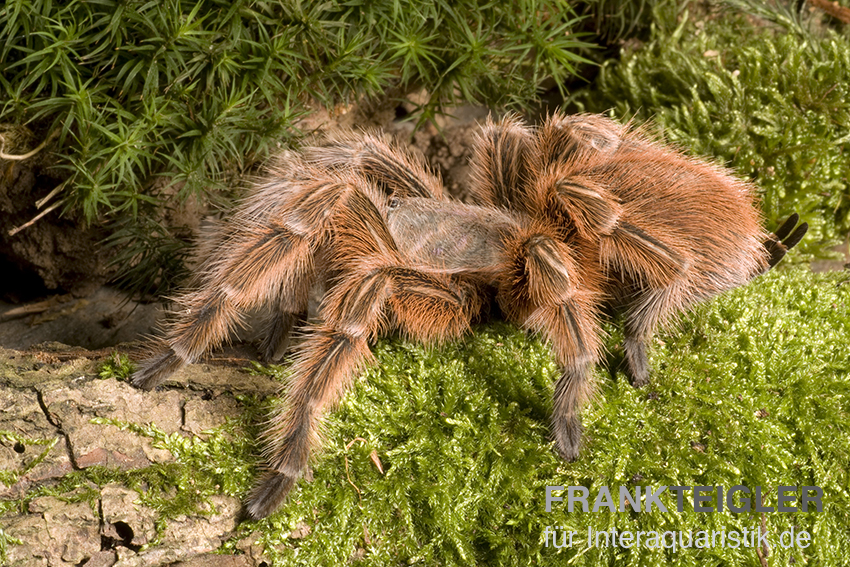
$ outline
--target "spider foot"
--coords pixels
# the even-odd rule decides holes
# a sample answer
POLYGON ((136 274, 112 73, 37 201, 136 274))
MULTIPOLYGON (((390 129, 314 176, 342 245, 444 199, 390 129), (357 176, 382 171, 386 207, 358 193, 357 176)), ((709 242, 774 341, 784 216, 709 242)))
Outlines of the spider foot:
POLYGON ((283 503, 299 477, 273 471, 269 471, 263 475, 250 494, 245 504, 244 512, 250 519, 259 520, 266 517, 276 510, 283 503))
POLYGON ((152 390, 162 383, 167 377, 181 368, 185 365, 185 361, 170 348, 165 351, 144 361, 139 369, 132 375, 131 380, 134 386, 144 390, 152 390))
POLYGON ((575 461, 579 455, 581 444, 583 429, 580 418, 576 415, 561 417, 553 415, 552 426, 552 431, 555 442, 556 448, 561 458, 569 462, 575 461))
MULTIPOLYGON (((649 371, 649 364, 646 350, 645 341, 632 336, 627 336, 624 345, 625 351, 626 371, 632 386, 638 388, 645 386, 650 382, 649 371)), ((627 335, 629 334, 627 328, 627 335)))

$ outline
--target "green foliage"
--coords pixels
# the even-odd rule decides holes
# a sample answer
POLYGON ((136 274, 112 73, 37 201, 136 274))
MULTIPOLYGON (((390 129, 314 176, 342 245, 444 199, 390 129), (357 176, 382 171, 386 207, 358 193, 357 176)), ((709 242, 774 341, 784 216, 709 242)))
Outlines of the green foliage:
POLYGON ((179 433, 167 434, 153 425, 142 426, 109 419, 95 418, 94 423, 109 424, 153 440, 154 447, 167 450, 175 457, 175 462, 154 465, 148 468, 123 472, 118 479, 109 474, 95 483, 101 486, 109 482, 121 482, 140 492, 140 502, 159 512, 161 524, 177 515, 204 512, 203 505, 209 504, 209 497, 214 494, 239 495, 256 475, 254 455, 258 450, 252 440, 256 437, 257 431, 247 424, 248 419, 257 417, 256 400, 242 397, 242 402, 248 406, 238 423, 233 422, 207 432, 207 438, 187 437, 179 433))
POLYGON ((774 548, 771 564, 787 564, 790 558, 816 565, 838 565, 848 552, 850 481, 845 465, 850 455, 849 354, 845 346, 850 335, 850 288, 846 274, 813 275, 804 269, 770 274, 697 310, 674 329, 661 335, 651 350, 654 383, 649 390, 634 390, 616 367, 621 354, 619 334, 611 328, 609 370, 597 370, 602 396, 583 413, 589 441, 577 463, 562 463, 547 444, 549 400, 557 371, 544 345, 501 323, 481 328, 468 340, 434 350, 389 339, 375 349, 379 362, 329 419, 325 448, 316 465, 312 483, 302 481, 281 511, 265 521, 244 523, 230 545, 254 531, 278 565, 347 563, 361 547, 366 552, 360 564, 519 565, 662 565, 724 565, 759 564, 753 548, 663 550, 600 548, 557 551, 542 544, 545 526, 560 526, 586 535, 587 528, 628 530, 753 529, 761 523, 759 514, 698 513, 567 513, 562 507, 547 515, 544 506, 545 485, 584 485, 594 491, 601 486, 745 485, 749 486, 816 485, 825 489, 824 513, 767 514, 772 541, 793 525, 814 535, 808 550, 774 548), (287 537, 302 522, 312 531, 300 540, 287 537), (385 472, 381 473, 370 455, 375 452, 385 472))
POLYGON ((676 4, 671 0, 585 0, 580 4, 584 5, 583 13, 587 14, 591 17, 595 31, 610 42, 623 38, 627 38, 635 35, 652 24, 653 20, 653 14, 676 4))
POLYGON ((131 375, 134 370, 134 366, 129 357, 125 354, 114 352, 111 358, 107 359, 102 365, 99 371, 98 376, 102 379, 114 379, 122 381, 129 381, 131 375))
MULTIPOLYGON (((830 30, 818 36, 793 26, 794 34, 781 27, 754 24, 752 20, 730 13, 698 22, 685 14, 679 23, 659 12, 650 42, 624 54, 620 61, 606 61, 595 84, 575 100, 586 109, 600 112, 611 108, 614 115, 641 122, 649 119, 667 141, 680 145, 694 155, 710 155, 756 181, 762 191, 764 209, 769 222, 775 225, 796 210, 810 224, 810 231, 800 248, 811 255, 843 238, 850 228, 850 162, 846 157, 850 144, 850 40, 830 30)), ((794 20, 777 19, 781 23, 794 26, 794 20)))
POLYGON ((151 216, 119 216, 110 223, 111 233, 104 239, 103 246, 111 252, 108 266, 118 269, 118 275, 113 279, 116 285, 137 295, 144 297, 160 295, 162 291, 174 289, 186 281, 189 273, 184 263, 189 255, 189 249, 186 244, 187 235, 177 234, 175 230, 151 216))
POLYGON ((16 432, 4 430, 0 430, 0 441, 11 444, 16 447, 22 447, 31 446, 36 447, 43 446, 45 447, 40 454, 29 462, 23 469, 17 470, 0 470, 0 482, 8 486, 13 486, 24 475, 31 471, 44 460, 56 444, 59 438, 45 439, 38 438, 34 439, 25 437, 16 432))
MULTIPOLYGON (((617 366, 622 359, 621 332, 609 324, 608 359, 594 372, 600 388, 598 400, 582 412, 588 443, 575 463, 561 462, 547 441, 552 388, 558 372, 546 345, 503 323, 479 327, 465 340, 430 349, 395 339, 381 340, 375 349, 378 365, 367 371, 327 420, 324 449, 316 458, 312 481, 302 479, 280 511, 260 522, 244 521, 220 552, 234 552, 245 537, 264 545, 273 565, 545 565, 760 565, 754 548, 658 549, 578 546, 560 551, 543 543, 546 526, 575 531, 583 544, 588 528, 640 531, 752 530, 765 521, 773 544, 769 564, 840 565, 850 553, 850 402, 850 277, 845 273, 813 274, 804 268, 772 273, 695 309, 650 346, 653 383, 644 390, 633 389, 617 366), (555 503, 551 513, 545 512, 545 486, 587 486, 593 495, 602 486, 732 486, 741 484, 773 493, 777 486, 820 486, 824 492, 822 513, 698 513, 669 506, 668 512, 567 512, 565 504, 555 503), (811 547, 785 549, 774 543, 791 525, 812 535, 811 547)), ((105 421, 148 437, 175 455, 175 462, 132 471, 92 468, 66 475, 57 486, 40 487, 13 505, 21 510, 32 497, 48 494, 77 501, 96 499, 99 486, 118 481, 138 490, 144 503, 160 512, 160 527, 177 514, 203 513, 211 495, 222 493, 244 498, 257 474, 257 430, 270 405, 243 397, 244 412, 239 421, 208 433, 206 440, 166 434, 155 428, 105 421)), ((256 367, 255 371, 286 378, 286 367, 256 367)))
POLYGON ((7 561, 7 549, 9 545, 21 545, 24 543, 22 541, 16 538, 8 536, 3 529, 0 529, 0 561, 7 561))
POLYGON ((584 60, 579 53, 589 47, 574 31, 578 20, 566 0, 525 0, 515 3, 380 0, 372 2, 277 0, 168 0, 162 3, 137 0, 72 1, 14 0, 0 8, 0 122, 28 123, 45 135, 60 131, 59 167, 66 171, 65 210, 80 211, 88 222, 109 218, 117 240, 130 246, 118 261, 124 269, 137 264, 152 264, 124 277, 138 290, 169 287, 168 275, 156 271, 173 268, 173 253, 161 258, 152 250, 177 247, 167 230, 154 230, 159 241, 150 242, 151 227, 139 220, 152 216, 159 223, 163 202, 193 195, 210 200, 271 150, 300 136, 294 124, 314 101, 327 105, 396 88, 402 92, 423 86, 431 95, 419 111, 419 121, 431 120, 446 106, 464 101, 523 107, 535 100, 540 82, 551 76, 560 85, 584 60))

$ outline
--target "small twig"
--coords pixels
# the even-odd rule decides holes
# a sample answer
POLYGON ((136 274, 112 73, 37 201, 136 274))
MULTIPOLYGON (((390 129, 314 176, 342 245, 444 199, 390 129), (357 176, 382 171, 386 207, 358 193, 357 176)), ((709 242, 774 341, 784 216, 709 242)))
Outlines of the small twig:
POLYGON ((364 444, 368 442, 364 439, 360 437, 356 437, 345 446, 346 450, 349 450, 354 443, 359 441, 359 442, 364 443, 364 444))
POLYGON ((15 308, 9 310, 0 315, 0 319, 12 319, 29 315, 41 313, 48 310, 51 305, 50 301, 42 301, 42 302, 15 308))
MULTIPOLYGON (((20 226, 9 231, 9 236, 14 236, 18 232, 30 226, 42 217, 57 207, 61 203, 57 203, 52 206, 44 210, 31 220, 23 225, 20 226)), ((48 195, 36 202, 37 209, 41 209, 44 205, 59 193, 63 189, 67 182, 65 181, 60 184, 49 193, 48 195)))
POLYGON ((252 359, 248 358, 238 357, 223 356, 209 355, 204 358, 204 361, 219 364, 225 364, 229 366, 245 366, 251 363, 252 359))
POLYGON ((40 209, 63 189, 67 181, 60 184, 56 187, 46 196, 35 203, 37 209, 40 209))
POLYGON ((822 10, 834 18, 846 24, 850 24, 850 8, 840 6, 837 2, 826 0, 809 0, 809 3, 813 6, 822 10))
MULTIPOLYGON (((347 455, 344 456, 344 461, 347 479, 350 485, 356 490, 360 504, 361 509, 362 507, 362 498, 360 489, 352 482, 349 471, 349 465, 347 455)), ((356 437, 345 446, 347 452, 355 442, 359 441, 365 444, 367 442, 364 438, 356 437)))
POLYGON ((764 567, 769 567, 769 565, 766 558, 765 559, 764 553, 761 548, 756 547, 756 553, 759 560, 761 566, 764 567))
POLYGON ((10 309, 1 314, 0 315, 0 320, 12 319, 29 315, 38 314, 45 312, 58 303, 61 303, 70 299, 70 296, 61 296, 61 300, 54 296, 53 298, 46 300, 10 309))
POLYGON ((383 476, 384 472, 383 466, 378 455, 377 451, 373 449, 370 454, 370 458, 378 470, 383 476))
POLYGON ((32 219, 26 223, 20 226, 15 228, 8 231, 8 236, 13 236, 22 230, 27 228, 36 222, 44 216, 53 210, 60 206, 61 203, 55 203, 37 215, 32 219))
MULTIPOLYGON (((766 540, 765 541, 761 548, 756 548, 757 555, 762 567, 769 567, 768 558, 770 554, 770 549, 766 540)), ((767 526, 765 513, 761 513, 760 532, 760 536, 767 533, 767 526)), ((764 507, 765 503, 764 493, 761 497, 761 506, 764 507)))
POLYGON ((59 134, 59 128, 57 128, 40 144, 33 150, 25 154, 19 155, 7 154, 2 151, 5 140, 1 134, 0 136, 0 159, 16 161, 25 160, 35 155, 47 146, 48 143, 59 134))

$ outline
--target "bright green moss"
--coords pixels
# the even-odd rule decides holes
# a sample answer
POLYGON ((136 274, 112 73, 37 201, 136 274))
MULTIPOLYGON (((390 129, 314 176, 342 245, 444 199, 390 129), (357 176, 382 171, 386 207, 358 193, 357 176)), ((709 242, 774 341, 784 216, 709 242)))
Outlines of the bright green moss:
MULTIPOLYGON (((480 326, 465 340, 430 349, 396 339, 384 339, 374 348, 378 363, 359 380, 326 422, 324 449, 315 457, 312 482, 302 479, 280 511, 261 522, 243 522, 221 551, 231 553, 245 536, 264 545, 276 565, 338 565, 355 558, 362 565, 612 565, 760 565, 752 547, 667 550, 603 548, 557 550, 543 545, 543 530, 548 526, 577 531, 583 544, 588 526, 596 530, 754 530, 763 520, 759 513, 678 513, 671 504, 669 512, 569 513, 561 503, 545 513, 546 485, 598 487, 684 485, 763 487, 769 495, 779 485, 823 487, 823 513, 774 513, 763 516, 773 544, 792 525, 813 535, 808 549, 773 547, 771 564, 839 565, 850 552, 850 350, 850 277, 846 273, 812 274, 804 268, 769 273, 684 315, 675 327, 659 334, 650 349, 652 385, 635 391, 617 365, 622 360, 621 333, 611 324, 605 359, 595 371, 600 396, 583 411, 587 444, 575 463, 561 462, 547 439, 552 385, 558 374, 546 345, 503 323, 480 326), (302 523, 310 533, 288 537, 302 523)), ((246 398, 241 419, 211 433, 206 441, 164 434, 152 428, 116 424, 150 437, 177 457, 174 463, 125 472, 94 468, 68 475, 58 487, 42 488, 27 496, 72 494, 75 499, 97 498, 98 490, 80 491, 80 487, 120 482, 139 490, 144 503, 160 512, 160 527, 177 514, 197 513, 214 493, 244 497, 257 475, 258 431, 269 404, 246 398)), ((285 366, 259 369, 283 377, 285 366)))
POLYGON ((0 561, 6 561, 7 557, 7 549, 9 545, 21 545, 23 542, 18 539, 11 537, 6 534, 4 530, 0 529, 0 561))
MULTIPOLYGON (((791 556, 811 564, 834 565, 848 553, 848 493, 850 358, 846 346, 850 331, 850 286, 845 275, 813 275, 803 269, 772 274, 697 309, 672 330, 661 334, 651 349, 654 384, 645 390, 633 390, 621 372, 597 369, 601 396, 583 413, 588 442, 580 459, 572 465, 559 461, 547 441, 551 388, 557 372, 544 345, 501 323, 480 328, 466 341, 433 350, 395 341, 382 341, 376 349, 379 362, 328 420, 325 448, 316 461, 313 483, 302 481, 281 511, 264 522, 242 524, 240 538, 254 529, 279 564, 344 564, 361 548, 367 550, 361 564, 438 564, 561 565, 570 557, 578 565, 664 565, 670 558, 683 565, 759 564, 753 548, 666 551, 598 549, 563 551, 543 547, 541 535, 546 526, 560 526, 586 534, 587 527, 624 530, 754 529, 762 519, 755 513, 566 513, 563 507, 548 515, 544 510, 545 485, 621 486, 698 485, 749 486, 816 485, 825 489, 824 513, 768 514, 764 520, 774 537, 794 525, 814 535, 808 550, 774 548, 776 564, 786 564, 791 556), (286 537, 301 521, 311 527, 311 534, 299 540, 286 537), (386 471, 382 475, 369 456, 374 450, 386 471)), ((614 364, 620 356, 615 332, 608 344, 614 364)))
POLYGON ((111 358, 107 359, 101 366, 97 375, 102 379, 114 379, 122 381, 129 381, 131 375, 134 370, 133 364, 129 357, 125 354, 114 352, 111 358))
POLYGON ((0 470, 0 482, 8 486, 12 486, 24 475, 32 470, 44 460, 58 441, 58 438, 48 439, 38 439, 27 438, 14 431, 0 430, 0 439, 4 444, 37 447, 44 447, 39 455, 33 459, 23 468, 19 470, 0 470))
POLYGON ((253 0, 202 0, 63 2, 15 0, 0 8, 0 124, 27 125, 43 138, 58 132, 55 175, 62 175, 60 199, 64 209, 92 222, 106 219, 121 283, 141 293, 160 292, 177 282, 185 250, 174 233, 176 229, 161 224, 166 210, 193 196, 222 206, 240 177, 279 147, 298 143, 297 121, 318 104, 329 108, 367 96, 400 96, 424 88, 430 95, 412 118, 421 122, 433 120, 444 108, 466 102, 527 109, 536 100, 542 81, 552 78, 559 85, 574 75, 590 45, 582 40, 573 8, 564 0, 499 3, 480 1, 381 0, 368 2, 253 0))

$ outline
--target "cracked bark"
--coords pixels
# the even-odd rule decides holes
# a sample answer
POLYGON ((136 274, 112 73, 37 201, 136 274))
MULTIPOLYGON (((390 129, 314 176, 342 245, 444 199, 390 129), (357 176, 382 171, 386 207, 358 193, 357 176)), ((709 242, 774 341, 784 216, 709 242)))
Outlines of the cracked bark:
MULTIPOLYGON (((207 364, 191 366, 177 377, 184 383, 171 382, 158 392, 141 392, 121 381, 96 377, 101 363, 111 353, 88 353, 75 350, 75 357, 56 356, 50 351, 22 353, 0 348, 0 409, 5 409, 0 416, 0 468, 19 476, 11 486, 0 484, 0 498, 15 500, 40 486, 54 485, 67 473, 95 465, 111 467, 142 467, 174 458, 168 452, 151 447, 151 440, 106 424, 92 423, 94 417, 144 425, 153 424, 168 433, 203 436, 202 432, 239 416, 243 409, 234 396, 241 393, 267 395, 277 391, 278 384, 267 377, 246 375, 233 368, 207 364), (39 464, 27 469, 47 446, 34 444, 54 439, 58 440, 39 464)), ((224 495, 211 497, 215 512, 170 519, 161 533, 156 533, 157 512, 139 503, 139 494, 125 486, 112 484, 96 489, 100 492, 93 507, 85 502, 68 503, 51 496, 32 498, 27 509, 0 515, 0 530, 23 544, 9 544, 5 565, 17 567, 88 565, 92 566, 171 565, 181 561, 188 565, 242 566, 260 565, 262 554, 253 552, 248 556, 215 556, 209 564, 210 556, 234 530, 241 504, 236 498, 224 495)))

